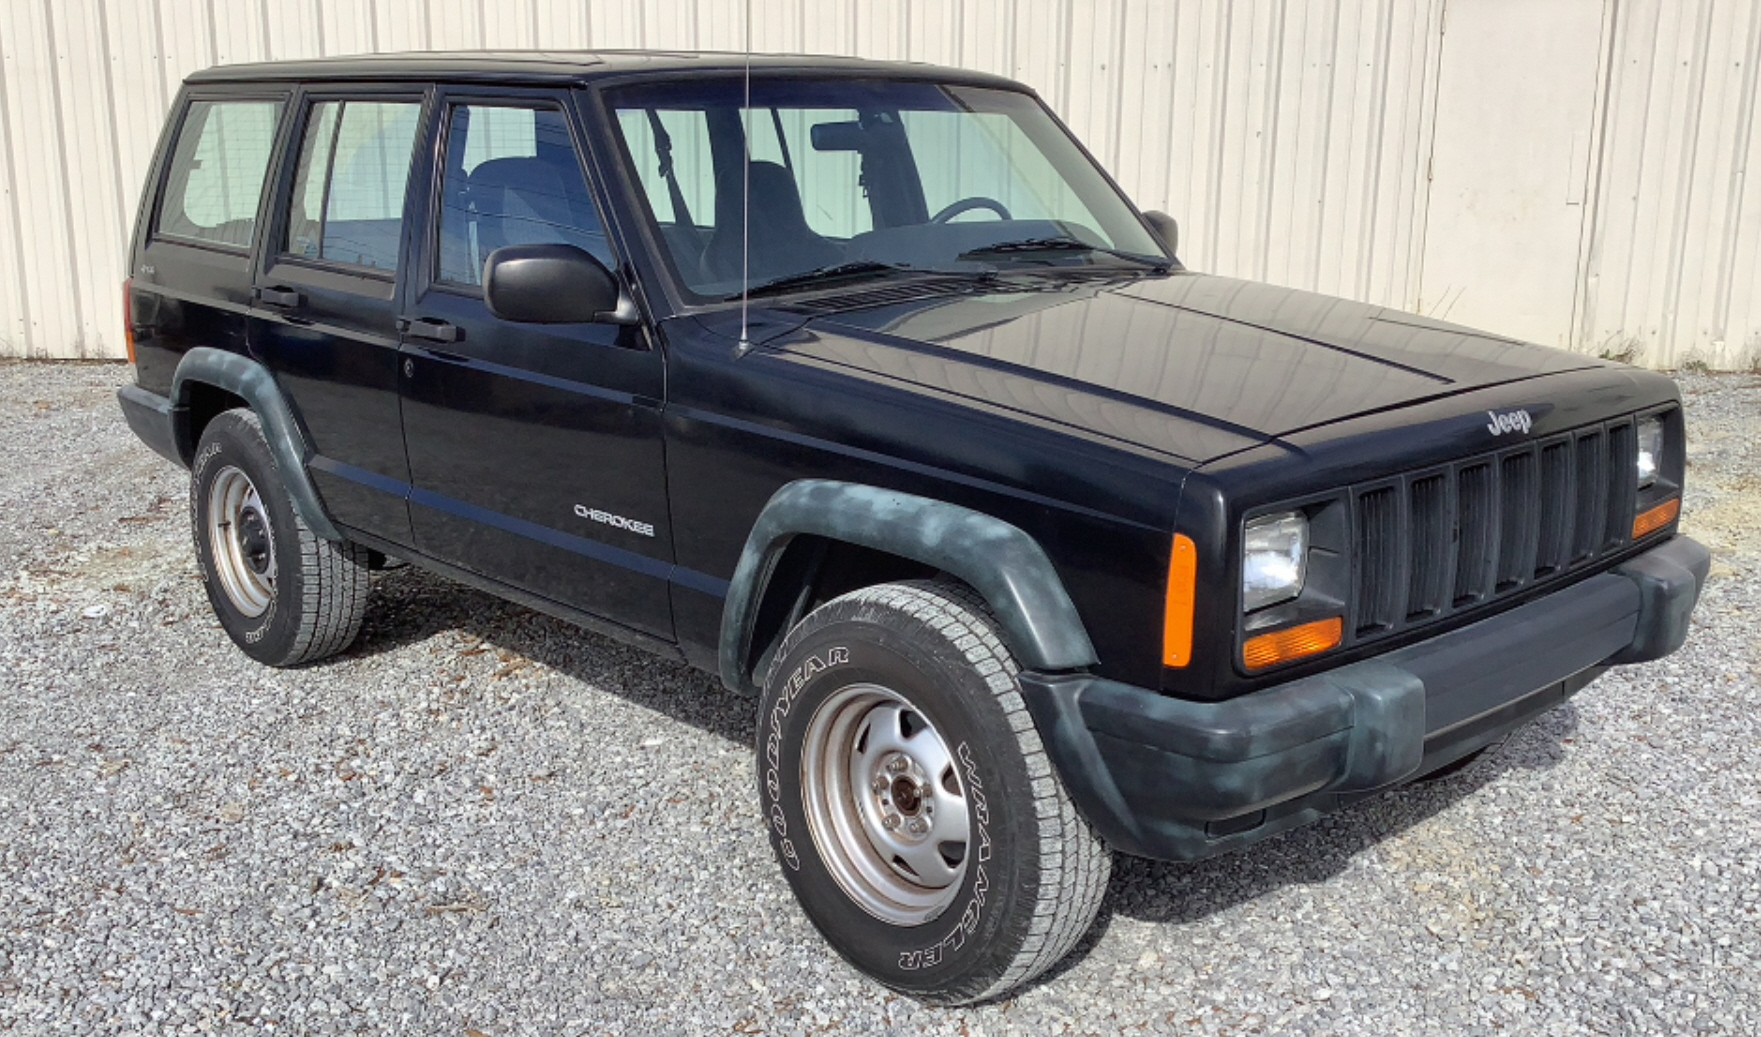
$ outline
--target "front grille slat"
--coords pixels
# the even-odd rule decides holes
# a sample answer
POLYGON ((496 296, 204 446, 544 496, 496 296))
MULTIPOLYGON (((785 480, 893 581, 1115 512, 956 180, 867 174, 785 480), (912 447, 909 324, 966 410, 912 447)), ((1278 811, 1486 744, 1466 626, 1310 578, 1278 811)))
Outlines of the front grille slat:
POLYGON ((1603 544, 1605 548, 1618 545, 1630 537, 1637 486, 1636 458, 1636 436, 1634 427, 1630 421, 1611 426, 1608 430, 1608 450, 1607 454, 1609 495, 1606 506, 1607 522, 1603 544))
POLYGON ((1521 586, 1534 569, 1538 527, 1536 458, 1533 450, 1505 456, 1500 464, 1500 544, 1495 591, 1501 593, 1521 586))
POLYGON ((1567 564, 1571 556, 1573 525, 1576 517, 1577 479, 1569 441, 1546 444, 1541 450, 1538 493, 1539 525, 1533 576, 1540 578, 1557 571, 1567 564))
POLYGON ((1400 537, 1401 527, 1396 490, 1390 486, 1363 492, 1358 498, 1357 632, 1360 636, 1392 628, 1398 618, 1398 577, 1401 550, 1400 537))
POLYGON ((1453 565, 1454 521, 1451 513, 1448 478, 1441 473, 1416 478, 1410 483, 1408 527, 1412 536, 1411 559, 1405 620, 1409 622, 1434 616, 1449 604, 1450 571, 1453 565))
POLYGON ((1456 518, 1457 554, 1452 605, 1457 608, 1478 602, 1493 591, 1495 555, 1498 531, 1495 519, 1496 491, 1490 461, 1462 465, 1457 472, 1458 508, 1456 518))
POLYGON ((1634 421, 1628 417, 1404 475, 1352 488, 1355 640, 1361 641, 1426 624, 1570 574, 1629 543, 1636 485, 1634 421))
POLYGON ((1608 494, 1607 460, 1602 429, 1593 429, 1581 433, 1576 441, 1577 496, 1571 562, 1578 563, 1589 559, 1600 546, 1605 532, 1608 494))

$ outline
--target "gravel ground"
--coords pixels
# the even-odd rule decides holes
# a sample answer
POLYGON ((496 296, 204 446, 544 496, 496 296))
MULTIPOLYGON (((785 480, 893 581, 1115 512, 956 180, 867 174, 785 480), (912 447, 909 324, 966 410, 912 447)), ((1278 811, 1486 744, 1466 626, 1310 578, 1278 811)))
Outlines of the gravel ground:
POLYGON ((209 615, 190 551, 182 474, 130 438, 110 398, 124 367, 0 364, 0 1033, 240 1032, 452 1034, 711 1033, 1044 1034, 1070 1032, 1485 1034, 1755 1033, 1761 1030, 1761 699, 1757 634, 1740 617, 1761 613, 1761 377, 1695 377, 1685 382, 1693 441, 1686 521, 1719 555, 1689 646, 1666 662, 1614 672, 1453 779, 1383 797, 1243 853, 1191 867, 1121 860, 1098 923, 1065 965, 1011 1001, 964 1011, 928 1010, 864 981, 823 946, 788 896, 759 829, 748 746, 754 707, 704 676, 406 568, 383 576, 361 641, 340 660, 289 673, 260 669, 234 650, 209 615))

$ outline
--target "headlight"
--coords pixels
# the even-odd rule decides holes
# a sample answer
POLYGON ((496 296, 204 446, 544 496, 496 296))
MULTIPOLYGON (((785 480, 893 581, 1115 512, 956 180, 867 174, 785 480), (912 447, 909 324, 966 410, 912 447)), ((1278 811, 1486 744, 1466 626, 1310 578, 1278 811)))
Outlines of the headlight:
POLYGON ((1309 532, 1307 519, 1298 512, 1286 512, 1259 517, 1248 522, 1245 527, 1242 573, 1243 610, 1250 611, 1296 597, 1302 589, 1305 577, 1309 532))
POLYGON ((1654 484, 1659 472, 1664 442, 1664 427, 1661 418, 1653 417, 1641 420, 1637 426, 1637 485, 1640 490, 1654 484))

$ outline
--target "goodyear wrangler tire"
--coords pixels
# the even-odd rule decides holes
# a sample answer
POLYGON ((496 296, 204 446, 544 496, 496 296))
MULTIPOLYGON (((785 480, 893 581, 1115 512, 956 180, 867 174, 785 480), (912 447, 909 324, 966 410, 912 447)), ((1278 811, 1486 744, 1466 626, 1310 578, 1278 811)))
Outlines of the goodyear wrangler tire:
POLYGON ((283 667, 314 661, 344 650, 358 635, 369 591, 369 552, 355 545, 328 541, 313 535, 294 510, 255 413, 242 407, 219 414, 204 428, 191 469, 191 515, 196 550, 209 602, 227 634, 246 654, 260 662, 283 667))
POLYGON ((1088 928, 1098 909, 1111 867, 1110 852, 1079 815, 1052 769, 1014 679, 1018 666, 1000 641, 984 605, 963 586, 913 581, 867 588, 826 603, 789 632, 770 667, 760 705, 759 792, 773 848, 804 911, 832 946, 856 967, 888 986, 932 1003, 958 1004, 995 998, 1032 979, 1064 956, 1088 928))

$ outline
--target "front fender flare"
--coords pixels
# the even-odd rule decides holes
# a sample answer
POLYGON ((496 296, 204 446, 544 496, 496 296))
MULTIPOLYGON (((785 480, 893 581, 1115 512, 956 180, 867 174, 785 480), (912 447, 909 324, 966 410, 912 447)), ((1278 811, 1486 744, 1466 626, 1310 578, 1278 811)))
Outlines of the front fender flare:
POLYGON ((206 384, 242 398, 259 417, 267 443, 287 489, 295 511, 315 535, 335 542, 345 539, 326 513, 306 466, 310 452, 303 433, 278 385, 266 367, 247 357, 211 347, 194 347, 184 354, 174 373, 171 391, 172 410, 184 426, 175 430, 177 443, 186 467, 193 464, 197 445, 191 429, 187 428, 191 384, 206 384))
POLYGON ((757 679, 745 669, 760 600, 788 542, 796 535, 814 535, 876 549, 920 562, 959 578, 975 589, 991 607, 1005 641, 1022 665, 1047 672, 1078 669, 1096 664, 1096 653, 1080 617, 1050 561, 1038 543, 1021 529, 997 518, 950 503, 860 484, 813 479, 788 482, 771 497, 750 531, 724 603, 718 659, 721 678, 729 688, 751 692, 757 679))

